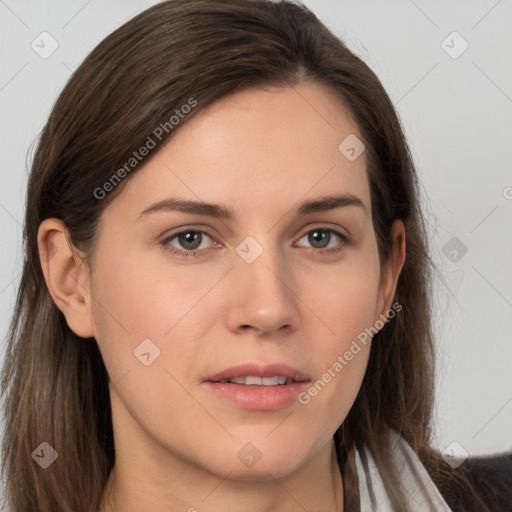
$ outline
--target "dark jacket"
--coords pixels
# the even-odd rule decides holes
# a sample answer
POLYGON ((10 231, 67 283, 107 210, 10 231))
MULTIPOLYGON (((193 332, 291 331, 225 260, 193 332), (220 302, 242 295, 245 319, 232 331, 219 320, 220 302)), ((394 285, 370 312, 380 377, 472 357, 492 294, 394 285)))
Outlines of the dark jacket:
MULTIPOLYGON (((488 456, 471 457, 465 460, 460 467, 464 466, 465 472, 470 478, 476 491, 492 512, 512 512, 512 452, 488 456)), ((454 512, 480 512, 480 508, 476 507, 475 503, 459 495, 455 489, 446 489, 438 488, 446 502, 454 512)))

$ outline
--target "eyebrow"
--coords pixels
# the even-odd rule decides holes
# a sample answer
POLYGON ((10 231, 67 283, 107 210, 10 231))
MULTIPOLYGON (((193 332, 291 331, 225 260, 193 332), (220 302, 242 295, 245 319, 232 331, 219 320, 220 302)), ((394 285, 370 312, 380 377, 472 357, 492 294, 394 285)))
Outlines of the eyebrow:
MULTIPOLYGON (((221 205, 192 200, 183 200, 175 198, 169 198, 158 202, 145 209, 139 216, 139 218, 155 212, 166 211, 176 211, 184 213, 201 215, 221 219, 231 220, 235 218, 235 212, 229 208, 221 205)), ((302 203, 297 210, 298 215, 306 215, 317 212, 320 212, 342 207, 354 206, 362 208, 365 213, 367 213, 365 205, 361 199, 351 194, 344 194, 340 195, 326 196, 302 203)))

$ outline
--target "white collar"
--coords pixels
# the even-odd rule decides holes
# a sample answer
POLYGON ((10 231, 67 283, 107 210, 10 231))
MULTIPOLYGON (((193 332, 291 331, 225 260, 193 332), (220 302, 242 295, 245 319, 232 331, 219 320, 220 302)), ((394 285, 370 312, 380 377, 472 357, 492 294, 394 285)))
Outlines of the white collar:
MULTIPOLYGON (((408 509, 417 512, 452 512, 416 454, 405 440, 395 430, 390 430, 390 439, 393 452, 390 464, 393 465, 403 484, 403 490, 408 500, 408 509)), ((355 456, 359 482, 360 506, 360 512, 394 512, 392 505, 384 487, 381 477, 369 450, 364 446, 366 461, 363 461, 358 450, 355 450, 355 456)))

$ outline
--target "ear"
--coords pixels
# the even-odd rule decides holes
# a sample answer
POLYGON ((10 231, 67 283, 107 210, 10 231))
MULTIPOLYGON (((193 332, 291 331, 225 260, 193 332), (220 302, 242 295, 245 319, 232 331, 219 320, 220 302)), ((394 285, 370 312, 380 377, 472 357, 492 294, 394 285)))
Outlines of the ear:
POLYGON ((378 318, 388 317, 387 313, 391 308, 393 299, 395 295, 398 279, 405 261, 406 251, 405 229, 402 220, 394 220, 391 230, 391 240, 392 246, 387 260, 382 266, 379 288, 379 299, 376 314, 378 318))
POLYGON ((73 247, 65 224, 60 219, 50 218, 45 220, 40 224, 38 232, 38 244, 42 269, 47 287, 54 302, 64 315, 71 330, 79 336, 86 338, 94 336, 94 328, 91 304, 89 270, 79 251, 73 247))

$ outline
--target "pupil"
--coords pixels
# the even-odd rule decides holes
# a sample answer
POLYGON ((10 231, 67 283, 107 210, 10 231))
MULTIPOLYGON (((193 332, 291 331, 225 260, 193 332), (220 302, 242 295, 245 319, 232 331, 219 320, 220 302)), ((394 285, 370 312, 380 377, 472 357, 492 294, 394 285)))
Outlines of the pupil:
POLYGON ((320 245, 317 245, 316 248, 323 248, 327 246, 330 240, 330 233, 327 232, 322 230, 315 230, 311 232, 310 231, 309 237, 308 235, 309 241, 313 246, 316 242, 320 242, 320 245))
POLYGON ((186 249, 193 250, 199 247, 201 241, 200 238, 200 233, 196 232, 187 232, 179 235, 179 241, 182 246, 186 249))

